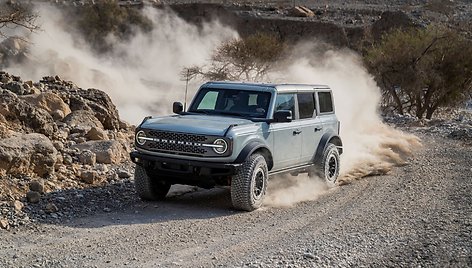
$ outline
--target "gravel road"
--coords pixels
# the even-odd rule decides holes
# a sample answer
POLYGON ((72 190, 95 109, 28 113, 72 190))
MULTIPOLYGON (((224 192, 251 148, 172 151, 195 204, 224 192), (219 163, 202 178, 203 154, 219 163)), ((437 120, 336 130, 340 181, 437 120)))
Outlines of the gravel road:
POLYGON ((401 266, 472 267, 472 148, 452 140, 422 135, 424 147, 408 165, 397 168, 389 175, 369 177, 324 193, 316 200, 297 204, 291 207, 279 208, 266 207, 252 213, 243 213, 231 210, 228 189, 198 190, 182 194, 176 193, 165 202, 144 203, 136 199, 119 208, 108 212, 100 210, 91 215, 79 216, 67 221, 48 224, 42 223, 32 228, 26 228, 0 232, 0 267, 231 267, 298 267, 401 266))

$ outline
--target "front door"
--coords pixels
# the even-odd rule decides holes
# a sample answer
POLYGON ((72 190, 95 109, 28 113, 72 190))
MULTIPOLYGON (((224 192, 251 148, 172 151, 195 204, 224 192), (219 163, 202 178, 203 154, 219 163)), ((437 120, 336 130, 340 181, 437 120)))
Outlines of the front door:
POLYGON ((274 164, 273 171, 279 170, 296 165, 299 163, 301 155, 302 143, 302 136, 299 127, 300 122, 296 119, 298 115, 296 112, 295 101, 295 93, 289 93, 287 94, 281 94, 277 95, 274 112, 280 110, 287 110, 292 111, 292 122, 280 123, 274 123, 270 124, 270 132, 273 136, 273 158, 274 164))

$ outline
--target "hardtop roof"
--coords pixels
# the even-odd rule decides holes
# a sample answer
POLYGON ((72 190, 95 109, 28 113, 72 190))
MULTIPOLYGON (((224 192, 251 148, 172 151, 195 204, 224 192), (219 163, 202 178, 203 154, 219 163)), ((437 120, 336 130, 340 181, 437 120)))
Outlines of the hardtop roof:
POLYGON ((269 91, 286 92, 303 91, 326 90, 331 90, 327 85, 311 84, 307 84, 277 83, 267 83, 245 82, 219 81, 206 82, 202 87, 213 88, 224 88, 242 90, 256 90, 269 91))

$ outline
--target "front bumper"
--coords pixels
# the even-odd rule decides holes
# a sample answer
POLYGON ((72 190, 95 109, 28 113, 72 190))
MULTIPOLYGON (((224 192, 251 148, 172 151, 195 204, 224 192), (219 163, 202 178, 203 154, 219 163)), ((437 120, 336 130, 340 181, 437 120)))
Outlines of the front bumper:
POLYGON ((132 151, 130 154, 131 160, 136 164, 141 165, 158 174, 161 176, 166 176, 179 178, 179 177, 188 179, 193 178, 216 177, 236 175, 237 168, 241 166, 241 164, 235 163, 221 163, 181 159, 166 157, 156 156, 139 152, 140 151, 132 151))

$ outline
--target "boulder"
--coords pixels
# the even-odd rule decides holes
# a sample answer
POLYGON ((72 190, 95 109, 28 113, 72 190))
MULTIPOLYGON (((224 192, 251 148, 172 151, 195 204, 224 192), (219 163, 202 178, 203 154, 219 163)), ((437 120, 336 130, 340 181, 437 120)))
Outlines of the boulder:
POLYGON ((21 96, 20 98, 32 105, 38 108, 40 108, 46 111, 51 115, 54 115, 55 119, 61 119, 71 113, 69 106, 56 94, 51 92, 43 92, 45 93, 36 94, 21 96))
POLYGON ((29 187, 30 191, 32 191, 40 193, 44 193, 44 182, 42 181, 36 180, 29 182, 29 187))
POLYGON ((80 163, 81 163, 85 165, 90 165, 92 166, 96 164, 96 154, 89 150, 84 150, 80 153, 79 158, 80 163))
POLYGON ((0 227, 1 229, 5 229, 8 230, 9 228, 9 223, 7 219, 3 218, 1 219, 0 220, 0 227))
POLYGON ((118 141, 112 140, 107 141, 89 141, 79 144, 74 145, 71 147, 72 149, 77 148, 81 151, 88 150, 96 154, 96 162, 106 164, 115 164, 120 163, 128 158, 128 153, 127 149, 125 145, 118 141))
POLYGON ((15 210, 15 211, 19 212, 22 211, 23 207, 24 209, 24 204, 20 201, 18 200, 16 200, 12 202, 12 206, 15 210))
POLYGON ((82 181, 89 184, 93 184, 97 182, 98 182, 99 178, 98 173, 95 171, 91 171, 85 170, 80 172, 80 177, 82 181))
POLYGON ((58 208, 54 203, 50 202, 45 206, 44 211, 47 213, 53 213, 58 211, 59 210, 58 208))
POLYGON ((106 132, 102 129, 96 127, 92 127, 87 133, 84 137, 90 140, 108 140, 108 136, 106 132))
POLYGON ((94 115, 101 123, 105 129, 114 130, 118 130, 120 127, 120 121, 118 111, 108 95, 104 92, 100 90, 96 89, 89 89, 85 90, 81 89, 76 91, 73 95, 71 94, 67 95, 69 105, 72 111, 81 110, 86 110, 91 111, 94 115))
POLYGON ((130 178, 131 176, 131 175, 128 171, 124 170, 118 170, 116 174, 118 175, 118 177, 123 179, 124 178, 130 178))
POLYGON ((18 95, 22 95, 27 94, 30 92, 24 88, 22 83, 21 82, 17 82, 13 81, 2 85, 2 88, 6 89, 18 95))
POLYGON ((39 202, 41 197, 40 193, 33 191, 29 191, 26 195, 26 197, 28 201, 28 202, 33 203, 37 203, 39 202))
POLYGON ((85 130, 85 129, 89 130, 93 127, 103 129, 103 126, 101 122, 96 118, 94 113, 90 111, 86 110, 76 110, 74 111, 73 111, 69 114, 63 119, 63 122, 69 125, 69 126, 78 127, 85 130))
POLYGON ((314 17, 315 13, 313 11, 306 7, 302 6, 296 6, 288 10, 288 14, 289 16, 298 17, 314 17))
POLYGON ((9 174, 23 174, 34 173, 41 177, 45 177, 50 174, 54 174, 54 168, 56 161, 57 150, 54 147, 51 141, 44 135, 36 133, 30 134, 16 134, 8 138, 0 140, 0 175, 9 174))
POLYGON ((0 112, 8 121, 20 123, 24 127, 26 128, 27 132, 36 132, 41 133, 51 138, 57 130, 57 126, 49 113, 43 109, 37 108, 21 99, 15 94, 7 90, 2 90, 0 93, 0 112))

